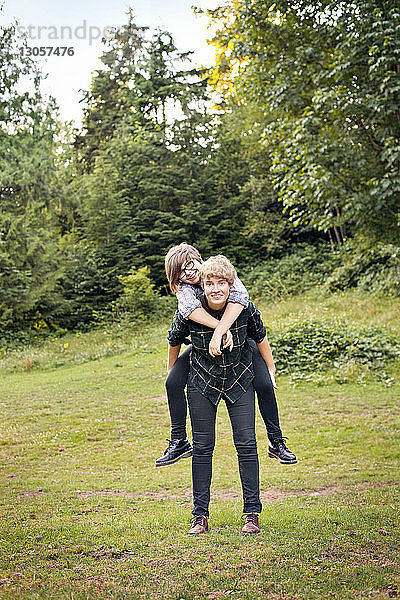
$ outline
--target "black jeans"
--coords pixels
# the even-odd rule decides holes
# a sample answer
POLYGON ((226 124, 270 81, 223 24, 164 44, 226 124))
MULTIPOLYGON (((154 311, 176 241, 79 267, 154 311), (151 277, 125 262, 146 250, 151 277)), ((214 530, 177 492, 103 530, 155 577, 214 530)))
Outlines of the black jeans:
MULTIPOLYGON (((185 389, 189 375, 191 344, 185 350, 178 358, 168 375, 166 382, 166 386, 169 409, 171 420, 171 439, 183 439, 187 438, 186 427, 187 405, 185 394, 185 389)), ((259 407, 263 419, 266 427, 268 437, 272 442, 277 439, 282 438, 282 432, 280 428, 278 410, 276 398, 267 366, 258 349, 254 341, 248 338, 248 341, 253 350, 254 387, 257 394, 259 407)))
MULTIPOLYGON (((193 515, 209 515, 210 490, 212 472, 212 457, 215 444, 215 421, 218 407, 189 384, 188 389, 188 400, 193 438, 192 476, 193 486, 193 498, 194 504, 193 515)), ((231 422, 234 442, 237 451, 240 477, 242 485, 244 506, 243 513, 260 513, 262 508, 259 492, 259 466, 255 433, 255 420, 254 389, 252 385, 237 401, 233 403, 226 401, 227 408, 231 422)))

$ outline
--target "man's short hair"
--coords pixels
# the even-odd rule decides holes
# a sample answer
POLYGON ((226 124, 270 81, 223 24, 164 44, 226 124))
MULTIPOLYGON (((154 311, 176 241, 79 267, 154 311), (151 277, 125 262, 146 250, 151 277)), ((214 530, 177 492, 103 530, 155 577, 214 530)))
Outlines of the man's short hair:
POLYGON ((176 294, 178 290, 180 277, 183 265, 191 260, 196 260, 202 263, 202 258, 198 250, 192 246, 186 243, 182 243, 171 248, 167 253, 165 257, 165 269, 166 273, 172 293, 176 294))
POLYGON ((223 255, 218 255, 216 256, 212 256, 203 263, 200 268, 200 278, 202 287, 207 278, 214 277, 218 277, 226 280, 231 287, 237 277, 236 270, 228 259, 223 255))

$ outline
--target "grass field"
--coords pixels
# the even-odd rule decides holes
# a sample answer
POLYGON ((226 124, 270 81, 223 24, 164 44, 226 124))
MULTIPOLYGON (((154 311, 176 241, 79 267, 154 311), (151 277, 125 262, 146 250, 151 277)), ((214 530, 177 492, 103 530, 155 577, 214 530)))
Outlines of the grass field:
MULTIPOLYGON (((226 408, 219 406, 209 534, 194 539, 188 536, 191 502, 190 458, 165 468, 155 468, 154 461, 165 450, 169 422, 164 392, 166 323, 156 327, 106 328, 91 333, 71 336, 10 353, 1 360, 0 402, 2 411, 1 434, 1 546, 0 599, 104 600, 162 598, 172 599, 251 599, 292 600, 325 598, 379 600, 400 596, 399 505, 399 364, 388 367, 395 383, 387 388, 369 374, 361 385, 355 380, 341 386, 328 378, 326 384, 307 382, 294 386, 288 377, 278 378, 281 422, 290 447, 299 456, 299 464, 285 467, 267 457, 267 437, 259 414, 257 424, 263 506, 261 535, 250 537, 241 536, 241 502, 238 472, 226 408)), ((355 322, 379 324, 400 336, 400 301, 334 296, 326 298, 297 298, 263 309, 266 322, 279 322, 294 315, 338 315, 355 322)))

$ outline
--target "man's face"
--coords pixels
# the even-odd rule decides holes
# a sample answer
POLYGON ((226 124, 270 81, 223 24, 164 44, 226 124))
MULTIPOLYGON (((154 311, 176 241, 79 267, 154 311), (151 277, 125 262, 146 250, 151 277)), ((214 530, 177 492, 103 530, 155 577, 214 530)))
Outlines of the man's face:
POLYGON ((190 259, 183 264, 182 267, 179 279, 182 283, 185 283, 193 285, 200 283, 199 270, 201 264, 198 260, 194 259, 190 259))
POLYGON ((224 279, 220 277, 210 276, 204 282, 204 290, 209 307, 216 310, 223 308, 228 298, 230 289, 228 282, 224 279))

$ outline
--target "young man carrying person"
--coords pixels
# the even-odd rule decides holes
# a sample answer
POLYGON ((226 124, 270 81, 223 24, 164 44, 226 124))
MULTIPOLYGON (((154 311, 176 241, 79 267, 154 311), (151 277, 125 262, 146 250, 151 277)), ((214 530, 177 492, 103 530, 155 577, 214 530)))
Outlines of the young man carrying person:
MULTIPOLYGON (((213 452, 215 443, 215 423, 218 404, 222 398, 226 403, 231 422, 234 442, 237 452, 244 504, 243 512, 246 518, 242 533, 260 533, 258 516, 261 511, 259 488, 259 468, 255 432, 255 414, 252 359, 254 355, 247 338, 251 337, 255 342, 266 364, 273 368, 272 354, 266 337, 266 330, 259 312, 250 301, 231 326, 233 345, 231 349, 224 349, 214 356, 209 353, 209 344, 213 335, 213 329, 182 317, 177 310, 168 337, 169 342, 168 365, 170 369, 177 360, 182 343, 189 334, 192 341, 192 347, 188 383, 188 400, 193 436, 192 478, 193 482, 193 524, 188 534, 197 535, 208 531, 208 523, 213 452)), ((201 265, 200 274, 204 294, 201 300, 202 308, 216 319, 221 320, 227 307, 229 292, 236 276, 235 269, 225 256, 220 255, 211 258, 201 265)))
MULTIPOLYGON (((220 356, 223 348, 231 348, 231 334, 229 328, 248 304, 248 292, 237 276, 230 288, 226 307, 221 320, 216 319, 202 307, 201 299, 203 292, 199 284, 200 280, 199 270, 203 262, 200 253, 191 245, 183 243, 170 249, 165 258, 165 268, 172 292, 176 294, 178 301, 178 310, 182 317, 206 326, 214 330, 209 343, 210 356, 220 356)), ((187 408, 185 389, 188 377, 191 345, 177 359, 173 366, 169 366, 166 384, 168 402, 171 419, 171 439, 164 455, 156 460, 156 467, 171 464, 184 457, 191 456, 192 449, 186 435, 186 422, 187 408)), ((297 462, 296 456, 286 447, 279 423, 278 409, 274 389, 274 379, 275 367, 273 362, 267 366, 254 341, 248 340, 253 352, 254 386, 257 393, 260 411, 266 426, 269 441, 268 456, 278 459, 281 464, 293 464, 297 462)))

